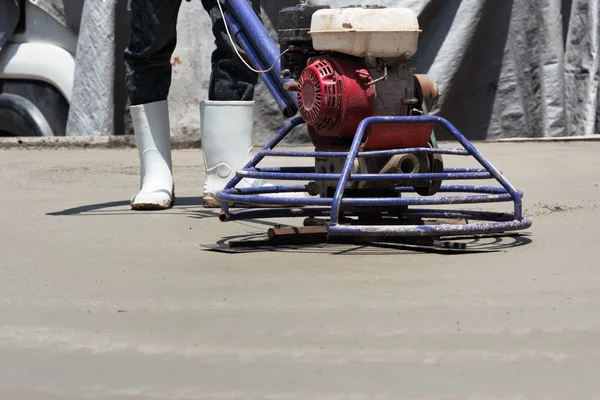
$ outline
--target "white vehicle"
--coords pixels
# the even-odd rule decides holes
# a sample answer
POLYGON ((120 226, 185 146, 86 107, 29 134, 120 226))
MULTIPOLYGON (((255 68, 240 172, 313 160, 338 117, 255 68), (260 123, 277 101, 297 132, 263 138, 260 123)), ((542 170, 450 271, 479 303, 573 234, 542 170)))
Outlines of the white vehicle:
POLYGON ((65 134, 73 85, 77 36, 41 9, 28 0, 0 0, 0 136, 64 136, 65 134))

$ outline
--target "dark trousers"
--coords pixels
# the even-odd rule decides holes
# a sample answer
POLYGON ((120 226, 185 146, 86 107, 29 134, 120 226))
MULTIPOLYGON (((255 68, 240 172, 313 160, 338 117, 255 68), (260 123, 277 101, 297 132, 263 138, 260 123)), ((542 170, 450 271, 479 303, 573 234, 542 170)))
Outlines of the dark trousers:
MULTIPOLYGON (((125 59, 128 90, 132 106, 166 100, 170 89, 172 72, 171 57, 177 43, 177 18, 182 0, 130 0, 131 14, 131 31, 129 45, 125 52, 125 59)), ((225 30, 224 22, 215 0, 201 0, 211 19, 216 48, 212 55, 212 69, 209 92, 209 100, 222 101, 249 101, 253 99, 255 86, 258 81, 258 75, 247 68, 236 55, 225 30)), ((254 9, 260 17, 260 0, 251 0, 254 9)))

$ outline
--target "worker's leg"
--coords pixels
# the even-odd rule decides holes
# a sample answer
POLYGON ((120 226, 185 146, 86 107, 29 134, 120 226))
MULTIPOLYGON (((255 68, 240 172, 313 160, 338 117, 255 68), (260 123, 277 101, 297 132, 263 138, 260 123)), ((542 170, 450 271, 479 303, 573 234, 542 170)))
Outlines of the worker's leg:
MULTIPOLYGON (((254 123, 254 92, 259 76, 250 70, 239 58, 227 34, 222 16, 215 0, 201 0, 212 21, 216 47, 212 57, 212 69, 209 100, 201 102, 201 124, 202 142, 207 176, 204 189, 204 204, 208 207, 220 207, 215 195, 235 176, 235 171, 242 168, 249 160, 251 156, 253 127, 254 123)), ((237 187, 263 186, 266 182, 245 178, 237 187)), ((260 0, 252 0, 252 6, 260 16, 260 0)))
POLYGON ((131 14, 131 31, 129 45, 125 53, 128 92, 132 106, 131 113, 139 152, 141 172, 141 191, 131 199, 132 208, 140 210, 157 209, 165 209, 172 206, 174 199, 174 187, 172 173, 170 129, 167 99, 171 83, 171 56, 175 48, 177 39, 176 32, 177 16, 182 0, 130 0, 131 14))
MULTIPOLYGON (((216 47, 211 57, 212 68, 211 81, 209 91, 209 100, 216 101, 252 101, 254 97, 254 90, 258 80, 258 74, 249 70, 239 58, 235 52, 234 48, 227 34, 221 14, 215 0, 202 0, 203 6, 209 14, 212 22, 212 26, 216 47)), ((251 2, 254 9, 258 16, 260 16, 260 0, 252 0, 251 2)))

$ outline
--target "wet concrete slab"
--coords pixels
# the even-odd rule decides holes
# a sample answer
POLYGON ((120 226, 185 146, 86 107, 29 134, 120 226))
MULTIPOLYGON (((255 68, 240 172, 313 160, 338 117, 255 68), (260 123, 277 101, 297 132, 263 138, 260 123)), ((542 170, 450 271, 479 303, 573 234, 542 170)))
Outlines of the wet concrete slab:
MULTIPOLYGON (((600 392, 597 370, 600 365, 600 248, 598 241, 600 218, 600 166, 597 160, 600 142, 564 143, 508 143, 480 144, 481 149, 525 195, 525 211, 535 222, 524 237, 478 240, 469 246, 485 252, 448 255, 399 247, 348 246, 290 248, 239 254, 215 253, 203 247, 229 238, 264 233, 271 223, 255 221, 222 224, 216 211, 201 208, 202 156, 198 150, 174 152, 178 206, 165 212, 141 213, 130 212, 128 200, 139 183, 136 150, 0 150, 0 188, 4 205, 0 213, 0 397, 8 399, 251 399, 550 398, 592 398, 600 392)), ((458 160, 450 166, 475 166, 458 160)), ((289 165, 296 160, 277 160, 289 165)))

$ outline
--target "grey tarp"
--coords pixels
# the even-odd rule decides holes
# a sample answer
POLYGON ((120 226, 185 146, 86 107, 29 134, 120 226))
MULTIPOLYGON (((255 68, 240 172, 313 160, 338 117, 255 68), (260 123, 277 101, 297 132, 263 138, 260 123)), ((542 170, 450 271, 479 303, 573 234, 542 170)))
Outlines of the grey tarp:
POLYGON ((17 2, 14 0, 0 0, 0 50, 9 38, 13 33, 17 27, 20 9, 17 2))
POLYGON ((116 4, 111 0, 85 0, 79 32, 79 39, 77 49, 77 60, 71 107, 67 129, 67 134, 80 136, 97 135, 113 135, 115 131, 115 66, 115 18, 116 4))
MULTIPOLYGON (((449 119, 472 139, 491 139, 513 137, 544 137, 600 134, 600 9, 598 0, 412 0, 380 1, 366 0, 361 3, 409 7, 419 13, 423 33, 415 64, 420 73, 429 73, 440 85, 444 95, 436 113, 449 119)), ((70 134, 113 134, 104 114, 86 115, 91 107, 97 111, 103 107, 115 105, 107 99, 113 92, 114 80, 108 81, 114 72, 114 47, 110 42, 114 37, 116 0, 86 0, 82 19, 81 38, 78 48, 78 74, 72 108, 70 134)), ((362 2, 356 0, 311 0, 339 7, 362 2)), ((274 10, 293 1, 266 0, 265 9, 274 10)), ((37 0, 40 4, 46 2, 63 4, 61 0, 37 0)), ((211 37, 207 37, 204 48, 210 48, 211 37)), ((272 19, 277 15, 272 11, 269 15, 272 19)))
MULTIPOLYGON (((491 138, 590 135, 600 133, 600 9, 598 0, 406 0, 402 1, 381 1, 377 4, 408 6, 419 13, 423 31, 415 65, 419 71, 428 72, 440 85, 443 95, 436 113, 449 119, 471 138, 482 139, 491 138)), ((320 1, 325 4, 350 5, 354 1, 320 1)))

